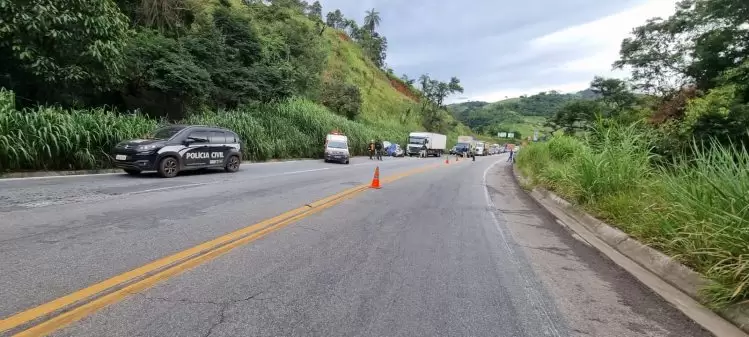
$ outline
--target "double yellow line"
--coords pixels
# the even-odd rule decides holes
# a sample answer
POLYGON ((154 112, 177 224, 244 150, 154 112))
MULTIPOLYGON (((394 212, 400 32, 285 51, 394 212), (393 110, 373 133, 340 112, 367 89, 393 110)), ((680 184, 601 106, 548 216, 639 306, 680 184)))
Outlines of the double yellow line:
MULTIPOLYGON (((15 337, 26 336, 43 336, 85 317, 104 307, 120 301, 128 295, 139 292, 152 286, 161 281, 169 278, 226 253, 233 249, 261 238, 294 222, 333 206, 365 191, 370 186, 365 184, 349 189, 238 230, 142 266, 41 305, 16 314, 0 321, 0 333, 16 333, 15 337)), ((408 176, 429 170, 444 165, 432 165, 411 170, 382 179, 382 183, 389 183, 408 176)))

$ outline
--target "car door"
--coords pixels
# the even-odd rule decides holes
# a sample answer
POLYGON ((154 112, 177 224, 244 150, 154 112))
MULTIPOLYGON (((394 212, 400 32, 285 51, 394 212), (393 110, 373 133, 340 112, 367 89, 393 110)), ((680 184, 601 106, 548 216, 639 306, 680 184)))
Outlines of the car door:
POLYGON ((211 166, 224 166, 224 161, 228 154, 228 148, 226 138, 227 138, 226 133, 222 131, 215 131, 210 131, 209 141, 210 155, 210 159, 208 164, 211 166))
POLYGON ((209 144, 210 146, 209 139, 210 134, 208 131, 200 130, 196 130, 189 133, 186 139, 186 150, 182 155, 183 163, 185 167, 192 168, 204 167, 209 165, 210 155, 209 144))

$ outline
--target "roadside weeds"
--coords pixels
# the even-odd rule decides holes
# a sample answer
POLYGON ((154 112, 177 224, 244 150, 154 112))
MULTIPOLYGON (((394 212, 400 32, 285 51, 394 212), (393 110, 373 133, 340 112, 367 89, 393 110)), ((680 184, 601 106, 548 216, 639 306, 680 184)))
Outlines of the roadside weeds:
POLYGON ((644 244, 625 233, 593 217, 575 205, 542 187, 532 187, 529 180, 513 166, 513 173, 516 183, 523 187, 533 200, 556 217, 561 224, 572 234, 580 237, 609 258, 701 326, 718 336, 749 336, 749 304, 744 302, 713 311, 702 305, 706 302, 700 291, 710 285, 710 280, 674 259, 644 244), (631 266, 625 266, 628 262, 642 268, 647 275, 637 271, 631 266), (595 245, 595 241, 601 242, 607 246, 595 245), (618 258, 612 254, 618 254, 622 257, 618 258))

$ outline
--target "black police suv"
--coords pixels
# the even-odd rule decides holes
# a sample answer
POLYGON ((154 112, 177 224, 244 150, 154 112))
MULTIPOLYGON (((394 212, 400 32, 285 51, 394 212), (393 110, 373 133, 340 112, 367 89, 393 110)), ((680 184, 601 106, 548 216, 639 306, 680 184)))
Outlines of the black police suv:
POLYGON ((157 171, 160 176, 168 178, 174 177, 181 171, 208 168, 223 168, 228 172, 237 172, 241 163, 240 140, 236 133, 228 129, 204 126, 186 125, 172 125, 155 130, 147 139, 137 139, 124 141, 116 145, 113 152, 114 156, 114 165, 132 175, 136 175, 144 171, 157 171))

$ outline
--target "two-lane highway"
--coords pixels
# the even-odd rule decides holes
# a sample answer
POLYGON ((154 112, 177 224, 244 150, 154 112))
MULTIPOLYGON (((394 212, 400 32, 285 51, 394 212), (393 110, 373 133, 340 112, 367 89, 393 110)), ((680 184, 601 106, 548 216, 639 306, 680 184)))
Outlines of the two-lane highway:
POLYGON ((160 257, 182 250, 236 229, 249 225, 372 179, 375 165, 380 165, 383 174, 394 174, 414 167, 437 163, 438 160, 393 159, 377 162, 357 157, 350 165, 325 164, 320 161, 304 161, 247 165, 238 173, 229 174, 219 171, 202 174, 189 173, 173 179, 165 179, 152 175, 133 177, 124 174, 46 179, 0 181, 0 252, 4 257, 0 262, 0 270, 4 270, 0 284, 7 298, 1 298, 0 316, 4 316, 51 300, 91 284, 134 268, 160 257))
POLYGON ((294 209, 309 207, 315 212, 294 215, 276 224, 268 223, 262 233, 210 257, 198 260, 177 272, 115 292, 96 310, 72 310, 69 319, 57 321, 56 326, 35 331, 63 336, 702 336, 706 333, 613 264, 560 229, 552 217, 532 203, 513 182, 505 155, 444 164, 444 159, 393 159, 377 162, 357 158, 349 166, 310 161, 245 165, 239 173, 190 174, 173 179, 119 175, 0 181, 0 304, 0 316, 5 319, 161 259, 294 209), (375 164, 381 168, 382 189, 355 189, 371 180, 375 164), (354 190, 329 205, 330 196, 354 190))

